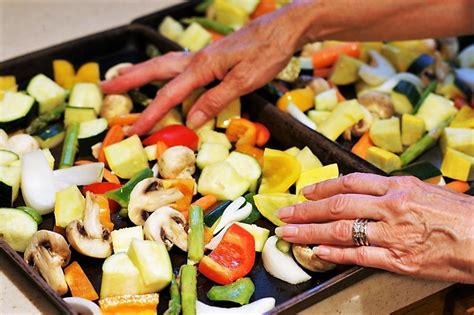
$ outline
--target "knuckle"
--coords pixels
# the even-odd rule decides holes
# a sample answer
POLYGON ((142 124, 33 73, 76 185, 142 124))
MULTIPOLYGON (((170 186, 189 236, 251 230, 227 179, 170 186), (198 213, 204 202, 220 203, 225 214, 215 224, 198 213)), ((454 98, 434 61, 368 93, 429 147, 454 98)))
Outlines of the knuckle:
POLYGON ((209 62, 211 59, 210 53, 208 52, 204 49, 196 53, 193 58, 192 61, 193 64, 198 65, 204 64, 209 62))
POLYGON ((254 82, 254 81, 253 77, 242 71, 236 71, 231 74, 229 80, 231 80, 232 84, 238 91, 245 92, 249 90, 253 86, 254 82))
POLYGON ((217 113, 222 110, 225 106, 224 102, 217 96, 217 93, 208 92, 202 96, 202 104, 206 107, 207 111, 207 112, 212 114, 217 113))
POLYGON ((332 238, 340 242, 345 242, 349 240, 351 240, 351 228, 352 228, 348 221, 338 221, 334 222, 333 227, 330 234, 331 234, 332 238))
POLYGON ((347 198, 342 195, 336 195, 338 196, 330 197, 329 208, 330 214, 333 216, 337 216, 344 212, 347 206, 347 198))
POLYGON ((386 199, 386 204, 389 210, 399 214, 403 214, 408 212, 411 210, 412 202, 413 202, 412 198, 410 194, 406 192, 399 192, 394 194, 387 198, 386 199))
POLYGON ((356 261, 354 262, 358 265, 366 265, 370 258, 369 256, 370 256, 368 252, 367 247, 359 247, 358 249, 357 247, 355 258, 356 261))
POLYGON ((342 177, 341 180, 341 185, 345 192, 346 191, 353 191, 355 187, 356 188, 360 178, 363 175, 359 173, 353 173, 342 177))

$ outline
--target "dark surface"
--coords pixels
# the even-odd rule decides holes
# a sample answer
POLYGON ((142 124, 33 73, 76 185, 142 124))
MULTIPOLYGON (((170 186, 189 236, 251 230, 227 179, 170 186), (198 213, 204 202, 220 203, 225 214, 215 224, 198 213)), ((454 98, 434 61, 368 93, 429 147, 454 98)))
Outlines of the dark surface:
MULTIPOLYGON (((52 78, 52 61, 59 58, 71 61, 76 68, 85 62, 92 61, 99 62, 102 76, 109 67, 121 62, 137 62, 146 59, 145 51, 147 44, 154 44, 163 52, 179 48, 171 42, 159 36, 157 32, 137 25, 131 25, 99 33, 10 60, 0 64, 1 75, 11 74, 16 76, 21 89, 25 87, 29 79, 40 72, 52 78)), ((251 119, 265 124, 272 133, 271 147, 283 149, 295 145, 301 148, 308 145, 324 164, 338 163, 342 173, 346 174, 354 171, 381 173, 378 169, 364 161, 355 160, 348 151, 342 150, 331 141, 299 124, 290 117, 256 95, 243 97, 244 110, 249 114, 251 119)), ((337 292, 370 274, 373 270, 359 267, 341 266, 331 272, 313 275, 312 280, 299 285, 291 285, 270 276, 264 269, 258 253, 255 266, 250 275, 256 286, 256 291, 251 301, 264 297, 276 297, 277 308, 271 312, 293 313, 319 301, 337 292)), ((30 267, 21 263, 21 256, 2 247, 2 252, 12 258, 16 263, 61 311, 66 312, 65 306, 60 299, 30 267)), ((83 256, 73 252, 72 261, 77 260, 99 293, 100 289, 102 260, 83 256)), ((205 303, 218 305, 207 300, 206 293, 214 283, 199 275, 198 282, 199 299, 205 303)), ((174 248, 170 253, 175 272, 177 272, 181 264, 185 263, 186 255, 174 248)), ((160 294, 159 314, 167 308, 169 297, 168 290, 164 289, 160 294)), ((44 217, 45 221, 39 228, 52 229, 54 222, 53 214, 44 217)), ((117 228, 125 227, 130 223, 115 214, 113 220, 117 228)), ((272 225, 264 219, 260 219, 256 224, 273 229, 272 225)), ((58 161, 61 146, 52 150, 58 161)), ((224 306, 230 306, 230 304, 218 304, 224 306)))

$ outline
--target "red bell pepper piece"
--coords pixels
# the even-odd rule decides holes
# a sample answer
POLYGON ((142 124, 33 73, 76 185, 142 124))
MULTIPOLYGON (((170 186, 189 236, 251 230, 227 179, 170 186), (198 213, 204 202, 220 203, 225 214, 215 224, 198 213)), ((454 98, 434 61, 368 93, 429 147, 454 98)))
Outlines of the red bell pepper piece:
POLYGON ((169 147, 178 146, 182 145, 187 147, 194 151, 196 151, 198 144, 199 138, 195 132, 191 129, 183 125, 172 125, 162 128, 155 132, 141 142, 145 145, 152 145, 157 144, 159 140, 164 143, 169 147))
POLYGON ((225 133, 228 139, 232 142, 236 142, 237 146, 245 144, 253 146, 256 144, 257 138, 257 129, 254 123, 246 119, 242 118, 235 118, 231 120, 231 121, 225 133))
POLYGON ((270 137, 270 132, 267 127, 260 123, 256 122, 254 122, 254 124, 257 130, 257 134, 256 145, 262 147, 269 141, 270 137))
POLYGON ((226 232, 218 246, 208 255, 203 257, 200 262, 198 268, 200 273, 215 282, 222 285, 226 285, 231 283, 238 279, 243 277, 251 271, 255 261, 255 244, 253 236, 243 228, 234 223, 226 232))
MULTIPOLYGON (((105 194, 106 192, 117 189, 121 187, 121 184, 114 183, 108 182, 101 182, 99 183, 95 183, 84 186, 82 190, 84 195, 89 191, 90 192, 97 195, 105 194)), ((110 213, 114 213, 120 209, 120 205, 115 201, 111 199, 108 199, 109 203, 110 213)))

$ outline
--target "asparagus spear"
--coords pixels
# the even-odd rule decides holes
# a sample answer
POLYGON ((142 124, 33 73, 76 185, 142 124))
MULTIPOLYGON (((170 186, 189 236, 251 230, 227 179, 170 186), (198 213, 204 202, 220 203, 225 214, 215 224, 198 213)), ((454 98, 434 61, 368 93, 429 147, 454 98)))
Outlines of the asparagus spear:
POLYGON ((413 110, 413 115, 416 114, 423 103, 430 93, 431 93, 435 90, 437 83, 436 81, 432 81, 423 92, 420 98, 415 106, 413 110))
POLYGON ((450 122, 444 122, 437 127, 428 132, 428 133, 419 140, 407 148, 400 156, 401 161, 403 166, 407 165, 418 157, 423 153, 434 145, 435 145, 437 141, 441 135, 444 129, 450 122))
POLYGON ((223 35, 227 35, 233 32, 233 28, 219 22, 215 21, 202 17, 192 17, 190 18, 185 18, 181 20, 184 24, 189 24, 196 23, 207 29, 214 31, 223 35))
POLYGON ((164 314, 167 315, 179 315, 181 310, 181 299, 179 286, 175 277, 174 274, 173 275, 170 287, 170 299, 168 308, 165 312, 164 314))
POLYGON ((51 122, 57 120, 61 117, 65 110, 66 104, 62 104, 57 106, 51 110, 40 115, 33 120, 26 130, 27 133, 31 135, 37 133, 51 122))
POLYGON ((182 265, 180 272, 181 295, 182 305, 182 311, 183 315, 196 315, 197 288, 197 270, 195 266, 189 265, 182 265))
POLYGON ((209 7, 213 4, 214 0, 203 0, 201 3, 196 6, 194 10, 198 13, 205 13, 209 7))
POLYGON ((195 265, 200 261, 204 254, 204 230, 203 213, 203 209, 199 206, 192 205, 189 211, 189 220, 188 243, 188 265, 195 265))
POLYGON ((75 122, 67 128, 61 156, 59 167, 61 168, 65 168, 73 166, 75 158, 77 151, 78 140, 79 130, 79 123, 75 122))

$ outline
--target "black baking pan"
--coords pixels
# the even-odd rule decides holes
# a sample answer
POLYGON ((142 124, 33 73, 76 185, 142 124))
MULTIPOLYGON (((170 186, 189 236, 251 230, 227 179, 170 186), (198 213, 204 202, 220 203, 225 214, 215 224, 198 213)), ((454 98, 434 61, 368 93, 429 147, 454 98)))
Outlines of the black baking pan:
MULTIPOLYGON (((122 62, 139 62, 147 59, 146 50, 149 45, 153 45, 163 52, 179 49, 175 44, 163 38, 155 31, 140 25, 129 25, 98 33, 3 62, 0 66, 0 75, 15 75, 21 90, 25 88, 30 78, 39 73, 52 77, 52 60, 57 59, 65 59, 70 61, 77 67, 85 62, 94 61, 99 63, 102 75, 109 67, 122 62)), ((355 160, 350 154, 322 136, 293 121, 291 117, 279 111, 276 107, 254 94, 242 98, 243 109, 251 119, 265 124, 272 132, 271 147, 284 149, 294 145, 300 147, 309 146, 324 164, 338 163, 342 173, 358 172, 369 172, 381 174, 379 170, 366 162, 355 160)), ((341 266, 330 272, 312 274, 312 280, 299 285, 292 285, 272 277, 264 270, 259 253, 255 265, 250 275, 257 288, 252 300, 264 297, 275 297, 277 306, 271 313, 293 314, 347 287, 372 273, 373 269, 349 266, 341 266)), ((58 308, 62 313, 69 311, 58 295, 45 287, 45 282, 28 265, 24 264, 20 255, 2 245, 0 251, 10 257, 13 261, 29 278, 58 308)), ((73 252, 72 261, 77 260, 99 293, 100 288, 102 260, 81 256, 73 252)), ((205 303, 214 304, 205 297, 207 292, 213 283, 204 277, 199 275, 198 282, 199 299, 205 303)), ((175 271, 186 261, 186 255, 174 248, 170 253, 175 271)), ((167 308, 169 297, 168 290, 164 289, 160 294, 159 313, 163 313, 167 308)), ((40 229, 53 229, 53 214, 45 216, 40 229)), ((113 218, 116 228, 128 226, 128 221, 115 214, 113 218)), ((256 224, 273 229, 269 222, 263 219, 256 224)), ((53 149, 53 155, 59 160, 61 145, 53 149)))

